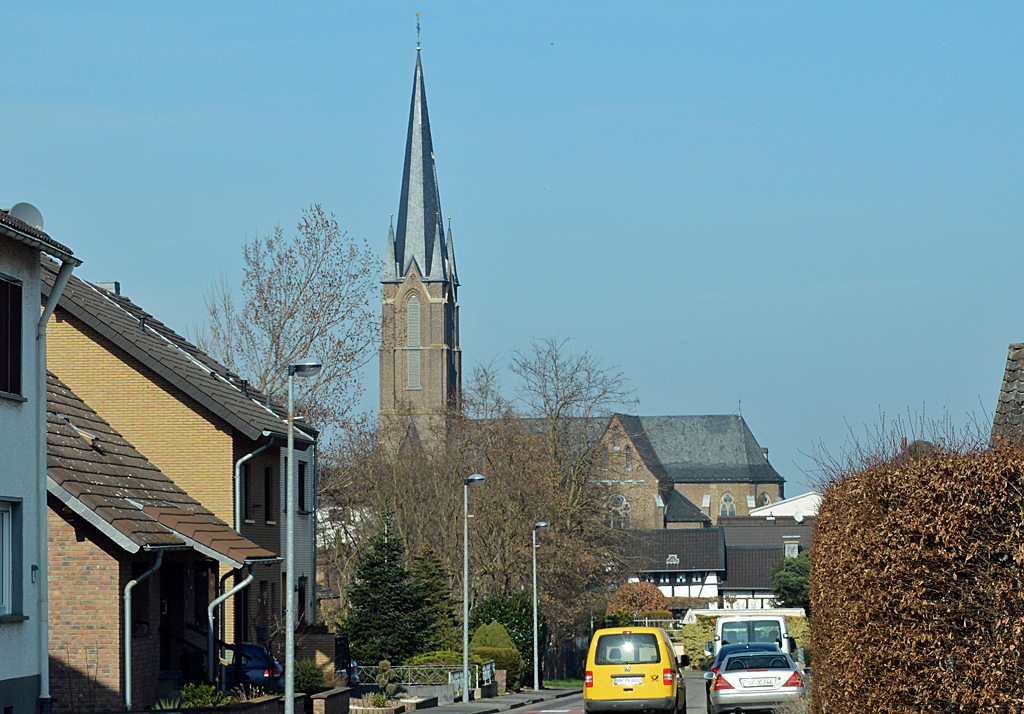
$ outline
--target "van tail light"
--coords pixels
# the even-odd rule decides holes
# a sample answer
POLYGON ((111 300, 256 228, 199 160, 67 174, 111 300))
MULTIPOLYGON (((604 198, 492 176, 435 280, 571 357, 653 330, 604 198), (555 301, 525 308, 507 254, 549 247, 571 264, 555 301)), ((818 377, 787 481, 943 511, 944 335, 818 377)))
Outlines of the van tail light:
POLYGON ((584 683, 585 683, 585 687, 593 687, 593 675, 592 671, 586 671, 584 683))
POLYGON ((799 687, 803 686, 802 680, 800 674, 795 671, 783 685, 783 687, 799 687))
POLYGON ((673 671, 670 669, 663 669, 663 681, 665 685, 671 686, 673 682, 673 671))
POLYGON ((725 678, 720 675, 716 675, 716 678, 714 684, 714 691, 728 690, 735 689, 725 678))

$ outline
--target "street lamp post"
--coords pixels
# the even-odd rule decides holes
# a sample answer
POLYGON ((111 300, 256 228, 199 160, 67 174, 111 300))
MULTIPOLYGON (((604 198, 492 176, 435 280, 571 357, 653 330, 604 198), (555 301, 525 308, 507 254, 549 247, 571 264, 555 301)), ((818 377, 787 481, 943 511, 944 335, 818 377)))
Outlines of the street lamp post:
POLYGON ((469 702, 469 657, 468 653, 469 643, 469 594, 468 581, 469 577, 468 540, 468 521, 469 517, 468 506, 468 494, 469 486, 478 486, 484 482, 485 476, 478 474, 473 474, 464 480, 464 536, 463 619, 463 702, 469 702))
POLYGON ((548 523, 542 521, 535 524, 532 531, 533 559, 533 685, 534 691, 539 691, 539 669, 538 622, 537 591, 537 560, 536 556, 537 544, 536 540, 538 531, 542 531, 548 529, 548 523))
POLYGON ((286 497, 286 531, 285 566, 286 570, 285 587, 285 691, 284 714, 294 714, 294 638, 295 622, 294 565, 294 514, 296 502, 296 496, 294 472, 294 397, 293 382, 294 376, 307 377, 315 376, 323 365, 315 359, 304 359, 287 366, 288 390, 287 474, 285 479, 286 497))

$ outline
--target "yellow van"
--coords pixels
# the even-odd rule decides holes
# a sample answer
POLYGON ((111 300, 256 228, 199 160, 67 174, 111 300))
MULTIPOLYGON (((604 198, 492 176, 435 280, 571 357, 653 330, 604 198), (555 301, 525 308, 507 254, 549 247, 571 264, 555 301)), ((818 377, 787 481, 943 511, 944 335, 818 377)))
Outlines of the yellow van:
POLYGON ((672 642, 665 629, 649 627, 627 627, 597 630, 592 639, 587 660, 584 691, 584 711, 589 712, 630 711, 656 711, 674 714, 686 714, 686 687, 681 668, 689 664, 689 655, 676 656, 672 642))

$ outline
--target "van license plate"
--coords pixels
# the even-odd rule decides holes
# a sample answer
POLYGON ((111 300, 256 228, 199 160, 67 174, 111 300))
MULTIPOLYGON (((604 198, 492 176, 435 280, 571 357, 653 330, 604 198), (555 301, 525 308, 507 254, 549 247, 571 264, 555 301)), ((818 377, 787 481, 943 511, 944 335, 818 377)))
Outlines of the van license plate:
POLYGON ((619 676, 621 677, 614 677, 614 683, 619 686, 637 686, 643 684, 643 676, 633 676, 625 677, 619 676))
POLYGON ((767 678, 763 679, 741 679, 740 684, 745 687, 764 687, 773 686, 776 680, 773 678, 767 678))

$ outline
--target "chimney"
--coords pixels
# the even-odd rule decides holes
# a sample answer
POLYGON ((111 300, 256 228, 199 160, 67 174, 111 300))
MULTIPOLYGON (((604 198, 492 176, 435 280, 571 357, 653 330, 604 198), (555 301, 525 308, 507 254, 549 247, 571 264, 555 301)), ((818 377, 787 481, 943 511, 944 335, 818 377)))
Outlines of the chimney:
POLYGON ((96 286, 101 288, 116 295, 121 295, 120 288, 120 283, 117 281, 97 281, 96 286))

